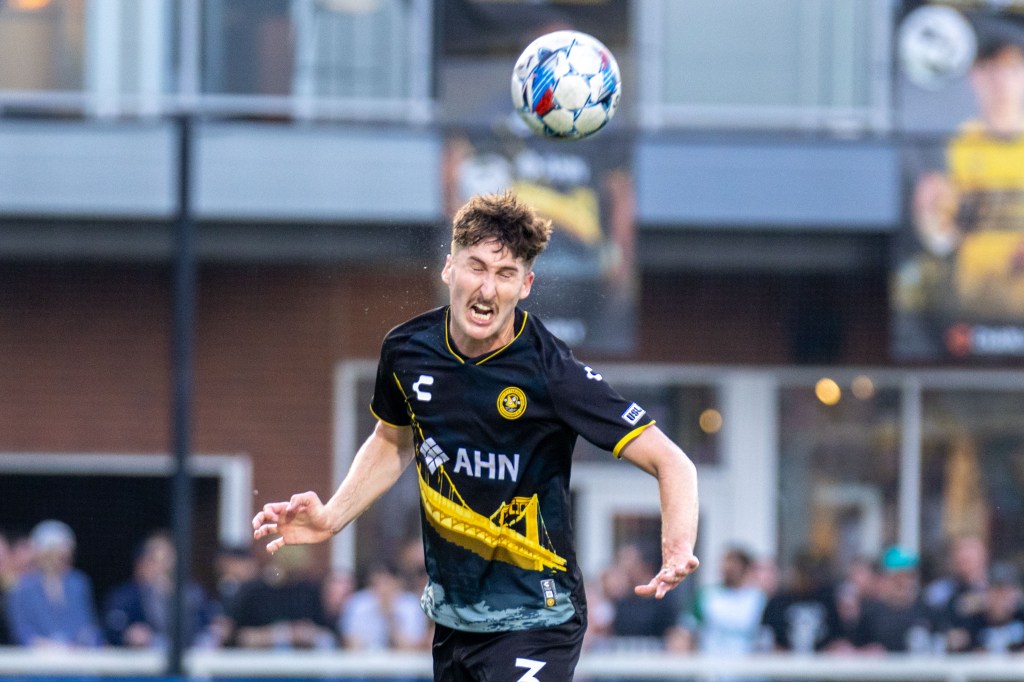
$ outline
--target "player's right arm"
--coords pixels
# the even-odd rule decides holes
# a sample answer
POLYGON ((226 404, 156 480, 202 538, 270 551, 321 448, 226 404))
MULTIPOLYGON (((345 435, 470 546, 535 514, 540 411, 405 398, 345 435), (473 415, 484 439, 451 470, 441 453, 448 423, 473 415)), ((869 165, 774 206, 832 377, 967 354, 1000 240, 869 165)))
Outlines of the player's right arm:
POLYGON ((694 554, 697 536, 699 511, 697 474, 695 466, 685 453, 656 426, 652 424, 625 446, 621 453, 622 458, 655 477, 658 482, 661 509, 662 543, 662 568, 648 584, 636 586, 635 591, 638 596, 661 598, 699 567, 699 561, 694 554))
POLYGON ((314 491, 293 495, 289 501, 268 503, 253 517, 254 538, 258 540, 276 534, 280 536, 267 544, 267 551, 273 553, 288 544, 309 544, 325 541, 339 532, 359 516, 395 483, 414 457, 412 432, 409 426, 397 427, 378 421, 373 432, 359 449, 348 473, 336 492, 325 504, 314 491))

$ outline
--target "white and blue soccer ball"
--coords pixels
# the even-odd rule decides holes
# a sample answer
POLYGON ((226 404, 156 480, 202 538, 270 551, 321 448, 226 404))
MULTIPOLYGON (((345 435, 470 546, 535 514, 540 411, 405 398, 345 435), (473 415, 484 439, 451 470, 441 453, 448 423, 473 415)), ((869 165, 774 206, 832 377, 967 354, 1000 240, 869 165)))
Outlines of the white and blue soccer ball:
POLYGON ((963 76, 969 69, 975 58, 977 49, 977 38, 970 22, 961 12, 953 7, 940 5, 923 5, 910 12, 901 22, 898 33, 898 50, 900 67, 910 82, 926 90, 938 90, 963 76))
POLYGON ((621 79, 618 65, 611 51, 597 39, 580 31, 560 30, 540 36, 526 48, 516 62, 511 79, 512 102, 516 111, 534 132, 542 136, 566 139, 580 139, 596 133, 606 125, 616 111, 621 93, 621 79))

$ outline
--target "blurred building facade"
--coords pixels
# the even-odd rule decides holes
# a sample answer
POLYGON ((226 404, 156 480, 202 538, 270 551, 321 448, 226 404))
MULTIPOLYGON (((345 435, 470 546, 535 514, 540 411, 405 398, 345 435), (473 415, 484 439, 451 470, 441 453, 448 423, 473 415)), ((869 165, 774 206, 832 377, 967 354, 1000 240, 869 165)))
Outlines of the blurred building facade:
MULTIPOLYGON (((74 516, 80 538, 98 531, 104 521, 80 510, 123 490, 130 524, 161 526, 170 429, 172 274, 180 206, 181 135, 190 135, 191 214, 198 231, 195 405, 199 558, 211 557, 217 541, 241 541, 255 505, 310 487, 328 493, 369 424, 368 402, 378 342, 391 326, 440 301, 436 280, 445 250, 447 159, 453 132, 509 130, 508 72, 526 38, 547 27, 572 25, 600 36, 618 56, 625 85, 622 108, 606 130, 578 148, 600 155, 603 144, 627 145, 634 233, 629 254, 635 283, 625 345, 586 354, 625 390, 635 391, 702 467, 706 572, 729 541, 739 541, 782 562, 807 546, 849 560, 896 542, 936 555, 954 533, 982 533, 1009 558, 1020 560, 1024 539, 1016 522, 1024 486, 1024 430, 1016 423, 1024 385, 1014 356, 971 365, 948 359, 907 365, 889 348, 889 252, 905 222, 895 58, 896 4, 889 0, 769 1, 655 0, 531 3, 440 0, 7 0, 0 2, 0 382, 0 456, 8 500, 40 489, 58 491, 41 517, 74 516)), ((582 560, 594 573, 624 538, 650 532, 656 497, 644 478, 583 445, 576 484, 582 560)), ((400 484, 353 532, 339 539, 330 555, 337 564, 361 563, 382 542, 397 549, 416 531, 415 492, 400 484)), ((565 144, 542 149, 541 163, 560 163, 578 152, 565 144)), ((114 549, 96 548, 95 566, 114 549)), ((100 575, 99 589, 123 577, 100 575)))

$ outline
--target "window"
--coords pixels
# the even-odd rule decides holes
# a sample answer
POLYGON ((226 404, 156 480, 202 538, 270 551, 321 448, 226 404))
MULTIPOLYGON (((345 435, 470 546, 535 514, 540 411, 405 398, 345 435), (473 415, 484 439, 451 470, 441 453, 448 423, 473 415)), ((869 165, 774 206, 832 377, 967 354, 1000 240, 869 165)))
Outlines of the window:
POLYGON ((922 506, 921 511, 922 547, 926 553, 939 557, 944 555, 949 539, 963 535, 974 535, 987 540, 995 559, 1019 560, 1024 552, 1024 528, 1019 521, 1024 515, 1024 431, 1021 427, 1020 416, 1024 407, 1024 396, 1020 392, 979 389, 927 390, 923 396, 922 506))
POLYGON ((664 0, 641 5, 639 33, 649 38, 639 42, 643 92, 642 123, 652 124, 807 128, 812 127, 862 125, 884 121, 888 104, 887 42, 889 33, 887 2, 856 0, 778 0, 774 2, 749 3, 742 0, 664 0))
POLYGON ((799 551, 809 551, 815 555, 832 557, 839 566, 861 556, 875 557, 883 546, 896 541, 900 465, 899 390, 876 386, 864 375, 846 387, 828 378, 818 383, 782 387, 780 396, 779 523, 779 560, 785 566, 799 551))
POLYGON ((0 5, 0 90, 29 91, 61 91, 80 90, 83 85, 83 49, 85 28, 84 13, 84 0, 8 0, 0 5))
MULTIPOLYGON (((301 97, 324 101, 425 100, 430 66, 428 41, 430 24, 425 2, 396 0, 209 0, 202 5, 203 47, 202 90, 209 95, 301 97)), ((379 106, 367 110, 379 118, 387 115, 379 106)))

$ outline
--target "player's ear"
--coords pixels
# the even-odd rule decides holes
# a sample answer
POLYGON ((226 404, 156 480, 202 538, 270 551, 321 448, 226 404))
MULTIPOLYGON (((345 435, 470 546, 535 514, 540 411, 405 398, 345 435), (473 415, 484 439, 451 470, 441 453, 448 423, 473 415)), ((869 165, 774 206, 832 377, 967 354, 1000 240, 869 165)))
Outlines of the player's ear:
POLYGON ((441 277, 442 281, 446 284, 450 284, 450 274, 452 259, 452 257, 449 253, 446 257, 445 264, 442 270, 441 277))
POLYGON ((529 296, 534 278, 534 271, 530 270, 524 279, 524 283, 519 296, 519 300, 523 300, 529 296))

